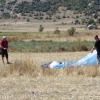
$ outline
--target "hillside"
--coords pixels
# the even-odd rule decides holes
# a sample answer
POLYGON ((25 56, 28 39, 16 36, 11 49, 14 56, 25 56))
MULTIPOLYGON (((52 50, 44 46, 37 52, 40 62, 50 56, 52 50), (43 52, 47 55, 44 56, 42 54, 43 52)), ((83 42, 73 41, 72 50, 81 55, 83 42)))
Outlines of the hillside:
POLYGON ((51 21, 55 22, 60 20, 64 20, 71 19, 70 23, 79 23, 77 24, 83 23, 89 21, 87 20, 91 18, 98 19, 100 16, 100 1, 98 0, 0 0, 0 18, 1 20, 4 19, 18 20, 30 22, 31 20, 31 22, 35 20, 36 21, 51 21))

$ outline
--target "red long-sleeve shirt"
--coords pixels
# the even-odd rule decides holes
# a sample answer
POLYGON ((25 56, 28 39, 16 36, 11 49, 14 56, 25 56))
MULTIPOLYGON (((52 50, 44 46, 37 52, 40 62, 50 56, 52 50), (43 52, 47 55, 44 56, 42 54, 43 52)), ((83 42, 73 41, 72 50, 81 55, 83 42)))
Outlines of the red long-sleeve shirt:
POLYGON ((8 41, 7 40, 5 41, 1 41, 0 44, 3 48, 8 48, 8 41))

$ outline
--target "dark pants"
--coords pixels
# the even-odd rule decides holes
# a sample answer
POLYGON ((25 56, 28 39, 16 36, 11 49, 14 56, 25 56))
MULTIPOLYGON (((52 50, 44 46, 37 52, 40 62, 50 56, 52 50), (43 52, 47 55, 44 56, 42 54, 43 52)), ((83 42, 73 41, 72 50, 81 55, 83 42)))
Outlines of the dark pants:
POLYGON ((4 57, 8 58, 8 51, 3 49, 1 51, 1 56, 4 57))

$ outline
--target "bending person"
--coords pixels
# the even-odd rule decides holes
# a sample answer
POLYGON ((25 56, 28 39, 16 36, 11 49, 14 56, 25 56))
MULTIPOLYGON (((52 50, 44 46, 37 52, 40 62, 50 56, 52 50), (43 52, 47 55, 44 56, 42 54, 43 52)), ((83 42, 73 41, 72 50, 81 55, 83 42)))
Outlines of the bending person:
POLYGON ((96 42, 95 43, 92 49, 91 50, 91 54, 96 48, 97 54, 97 58, 100 65, 100 38, 99 40, 98 35, 94 35, 96 36, 94 38, 96 42))

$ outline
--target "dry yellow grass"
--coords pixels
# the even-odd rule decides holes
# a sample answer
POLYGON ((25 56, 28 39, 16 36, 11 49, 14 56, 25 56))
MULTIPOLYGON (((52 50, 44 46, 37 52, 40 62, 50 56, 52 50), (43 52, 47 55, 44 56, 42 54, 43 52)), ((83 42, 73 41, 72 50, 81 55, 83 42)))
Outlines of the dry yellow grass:
POLYGON ((10 54, 9 58, 12 63, 11 65, 6 65, 8 64, 3 65, 1 61, 0 75, 0 100, 74 100, 95 100, 93 99, 99 100, 100 96, 100 87, 100 68, 99 66, 89 67, 66 68, 62 69, 56 69, 42 68, 41 66, 44 62, 48 62, 56 60, 57 62, 58 60, 63 61, 67 60, 70 61, 74 61, 79 59, 87 55, 89 53, 87 52, 66 52, 64 53, 25 53, 10 53, 9 56, 10 54))
POLYGON ((38 32, 39 28, 40 25, 44 26, 44 32, 52 32, 53 31, 58 27, 59 30, 62 31, 68 31, 66 30, 71 28, 72 27, 76 27, 74 28, 80 31, 87 31, 85 27, 87 27, 85 25, 81 25, 67 24, 69 25, 65 24, 67 25, 62 25, 62 22, 68 23, 66 22, 68 21, 63 20, 65 21, 54 22, 45 22, 41 21, 43 22, 40 21, 40 22, 36 20, 36 22, 23 22, 19 21, 15 22, 13 21, 9 21, 3 22, 5 21, 2 22, 1 20, 0 27, 0 31, 3 32, 38 32))
MULTIPOLYGON (((10 65, 5 64, 3 65, 0 59, 0 100, 100 100, 100 66, 96 66, 92 67, 90 66, 86 67, 68 68, 60 69, 56 69, 42 68, 41 65, 46 62, 59 61, 66 61, 66 60, 71 62, 77 60, 85 56, 90 52, 65 52, 61 53, 9 53, 9 59, 12 64, 10 65)), ((3 26, 4 23, 2 23, 0 23, 0 30, 4 32, 25 32, 29 32, 38 31, 38 26, 41 24, 45 27, 45 31, 54 31, 57 26, 62 32, 61 37, 62 38, 56 37, 58 36, 53 37, 52 35, 48 34, 40 36, 40 38, 33 38, 36 40, 42 40, 63 41, 78 41, 82 40, 93 41, 93 37, 96 33, 97 34, 99 35, 100 31, 99 30, 95 31, 88 31, 83 28, 79 27, 81 26, 76 26, 77 30, 77 34, 73 37, 69 37, 68 35, 65 35, 67 29, 71 27, 71 25, 69 26, 63 26, 62 27, 61 22, 53 23, 30 23, 15 22, 11 23, 5 23, 5 24, 7 25, 3 26)))
POLYGON ((67 77, 62 75, 60 76, 38 76, 37 78, 25 77, 27 76, 20 77, 16 76, 12 77, 4 78, 0 80, 0 99, 3 100, 74 100, 99 100, 100 96, 100 78, 98 77, 94 78, 90 77, 76 76, 78 77, 72 76, 67 77))

